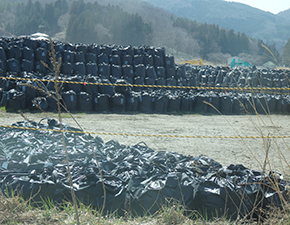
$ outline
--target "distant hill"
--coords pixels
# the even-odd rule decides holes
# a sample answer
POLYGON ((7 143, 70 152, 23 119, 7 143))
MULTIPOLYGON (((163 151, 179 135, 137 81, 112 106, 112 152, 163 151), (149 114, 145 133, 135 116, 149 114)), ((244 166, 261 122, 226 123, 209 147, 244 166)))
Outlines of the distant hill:
POLYGON ((150 0, 142 0, 148 3, 161 8, 178 16, 183 17, 200 22, 204 22, 212 24, 216 24, 227 29, 233 29, 238 32, 245 32, 247 35, 256 39, 261 39, 268 44, 275 44, 278 49, 283 48, 290 36, 290 9, 276 15, 271 13, 260 10, 244 4, 233 2, 227 2, 223 0, 150 0))

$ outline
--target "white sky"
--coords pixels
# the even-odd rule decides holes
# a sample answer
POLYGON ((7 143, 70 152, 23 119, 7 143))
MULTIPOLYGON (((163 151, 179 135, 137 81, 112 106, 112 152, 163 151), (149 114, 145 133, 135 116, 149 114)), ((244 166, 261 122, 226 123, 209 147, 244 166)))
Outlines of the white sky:
POLYGON ((290 0, 225 0, 228 1, 237 2, 246 4, 256 8, 258 8, 262 10, 271 12, 275 14, 276 14, 282 11, 286 10, 290 8, 290 0))

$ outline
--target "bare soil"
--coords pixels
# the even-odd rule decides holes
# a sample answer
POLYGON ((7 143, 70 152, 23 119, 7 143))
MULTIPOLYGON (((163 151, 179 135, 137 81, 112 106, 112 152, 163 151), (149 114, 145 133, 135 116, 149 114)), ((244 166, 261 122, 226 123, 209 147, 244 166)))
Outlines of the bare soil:
MULTIPOLYGON (((73 115, 85 131, 96 132, 122 133, 133 134, 167 135, 208 136, 266 136, 270 135, 281 136, 285 136, 290 135, 290 115, 273 115, 269 116, 265 115, 232 115, 228 116, 214 115, 200 115, 196 114, 176 115, 138 114, 89 114, 77 113, 73 115)), ((116 135, 99 135, 106 142, 113 139, 118 141, 122 144, 129 145, 141 142, 145 142, 148 146, 157 151, 172 151, 187 155, 199 156, 200 155, 207 155, 220 163, 224 166, 232 164, 242 164, 248 168, 262 170, 264 165, 268 148, 268 156, 266 170, 277 170, 285 174, 290 174, 290 157, 289 138, 262 139, 260 138, 253 139, 225 138, 182 138, 160 137, 139 137, 116 135)), ((10 125, 16 122, 25 120, 19 113, 7 113, 0 110, 0 125, 10 125)), ((29 119, 38 122, 44 117, 48 117, 57 119, 57 114, 53 113, 25 113, 24 115, 29 119)), ((77 123, 65 113, 62 117, 63 122, 77 128, 77 123)))

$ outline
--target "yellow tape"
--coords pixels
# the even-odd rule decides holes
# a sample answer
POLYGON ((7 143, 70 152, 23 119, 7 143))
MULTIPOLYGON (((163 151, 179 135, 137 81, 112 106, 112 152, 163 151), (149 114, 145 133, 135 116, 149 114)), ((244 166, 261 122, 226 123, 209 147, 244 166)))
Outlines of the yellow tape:
POLYGON ((71 81, 63 81, 59 80, 57 81, 53 80, 37 79, 24 78, 14 77, 0 77, 0 79, 21 80, 32 81, 53 82, 66 83, 75 84, 88 85, 109 86, 120 86, 135 87, 156 88, 166 88, 173 89, 171 88, 178 89, 196 89, 217 90, 226 90, 224 91, 233 90, 238 90, 242 91, 247 90, 255 91, 266 90, 268 91, 275 90, 281 91, 286 90, 290 90, 290 88, 281 88, 275 87, 277 88, 263 87, 213 87, 204 87, 198 86, 200 87, 186 86, 177 86, 157 85, 149 85, 129 84, 122 84, 102 83, 81 82, 71 81))
POLYGON ((100 132, 94 132, 78 131, 74 131, 51 129, 43 129, 32 127, 11 126, 9 125, 0 125, 0 127, 6 128, 10 128, 26 130, 32 130, 56 132, 61 132, 72 133, 81 134, 102 135, 123 136, 144 137, 154 137, 159 138, 163 137, 168 138, 192 138, 197 139, 195 138, 214 139, 257 139, 270 138, 272 139, 277 138, 281 139, 286 138, 290 138, 290 136, 199 136, 193 135, 195 136, 179 135, 164 135, 144 134, 134 134, 120 133, 100 132))

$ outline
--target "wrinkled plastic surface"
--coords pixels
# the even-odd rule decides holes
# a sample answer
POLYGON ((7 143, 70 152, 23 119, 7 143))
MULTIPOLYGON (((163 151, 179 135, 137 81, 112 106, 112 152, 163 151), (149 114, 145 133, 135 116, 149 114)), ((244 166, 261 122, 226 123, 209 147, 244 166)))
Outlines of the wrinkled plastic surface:
MULTIPOLYGON (((227 215, 232 218, 249 215, 256 205, 265 208, 271 204, 282 207, 281 195, 286 198, 287 191, 287 183, 281 179, 276 180, 277 184, 273 184, 274 176, 265 174, 259 171, 250 170, 242 165, 230 165, 224 167, 216 161, 205 156, 194 157, 166 151, 154 151, 144 143, 127 146, 121 144, 114 140, 104 143, 101 138, 79 133, 69 133, 65 132, 65 144, 67 149, 74 190, 79 201, 100 210, 105 201, 105 212, 115 212, 120 216, 126 211, 136 215, 152 214, 159 210, 165 201, 176 200, 183 204, 190 210, 197 210, 209 216, 218 216, 227 215), (106 194, 104 199, 103 181, 105 185, 106 194)), ((29 199, 32 195, 35 202, 40 202, 44 199, 49 199, 55 202, 61 202, 65 200, 71 200, 70 190, 65 159, 65 153, 61 133, 49 130, 28 130, 17 128, 0 128, 0 192, 4 193, 13 189, 21 193, 25 199, 29 199)), ((55 120, 46 118, 39 122, 17 122, 12 126, 59 130, 60 126, 55 120), (48 124, 43 124, 45 120, 48 124)), ((64 130, 78 132, 80 130, 64 124, 64 130)))

